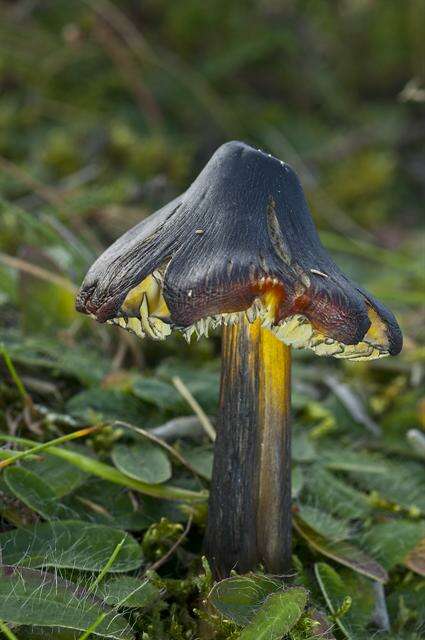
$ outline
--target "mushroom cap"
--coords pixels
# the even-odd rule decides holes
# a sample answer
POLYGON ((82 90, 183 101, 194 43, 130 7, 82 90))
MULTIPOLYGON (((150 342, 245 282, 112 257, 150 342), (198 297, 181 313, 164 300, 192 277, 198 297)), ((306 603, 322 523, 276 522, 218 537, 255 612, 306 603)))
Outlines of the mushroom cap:
POLYGON ((140 335, 163 339, 175 327, 187 335, 207 333, 208 326, 236 322, 245 317, 252 321, 259 317, 282 340, 297 347, 309 347, 319 354, 354 359, 369 359, 401 352, 402 336, 394 315, 370 294, 349 279, 337 266, 321 244, 298 177, 288 164, 241 142, 233 141, 220 146, 187 191, 124 234, 101 255, 91 267, 77 296, 76 310, 93 315, 100 322, 113 322, 140 335))

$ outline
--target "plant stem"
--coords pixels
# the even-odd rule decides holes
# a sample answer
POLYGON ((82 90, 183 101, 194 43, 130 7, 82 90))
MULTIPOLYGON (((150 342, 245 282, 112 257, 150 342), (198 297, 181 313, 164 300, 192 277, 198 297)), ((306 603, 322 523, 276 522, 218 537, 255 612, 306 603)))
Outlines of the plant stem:
POLYGON ((5 637, 9 640, 18 640, 16 636, 6 624, 1 620, 0 621, 0 631, 2 631, 5 637))
MULTIPOLYGON (((25 458, 31 457, 35 454, 48 449, 53 446, 83 437, 99 431, 104 427, 102 426, 94 426, 92 427, 88 427, 78 430, 44 443, 37 444, 28 450, 19 452, 13 452, 12 456, 0 462, 0 470, 25 458)), ((0 435, 0 441, 3 439, 0 435)))
POLYGON ((88 589, 88 593, 92 592, 96 589, 110 569, 114 563, 122 547, 126 540, 125 536, 116 546, 108 560, 97 577, 88 589))
POLYGON ((261 563, 268 572, 278 574, 287 572, 290 568, 291 548, 291 489, 290 422, 291 350, 257 321, 252 324, 246 322, 224 328, 222 342, 222 369, 220 406, 206 540, 206 552, 216 577, 227 576, 232 569, 242 572, 254 569, 261 563))
POLYGON ((173 376, 172 381, 176 389, 189 405, 197 416, 201 425, 211 441, 215 441, 216 434, 210 420, 200 405, 183 382, 178 376, 173 376))
MULTIPOLYGON (((206 491, 200 491, 198 492, 167 484, 161 485, 152 485, 127 476, 114 467, 90 457, 67 448, 52 446, 50 441, 48 444, 48 454, 61 458, 80 469, 88 473, 103 479, 153 497, 174 500, 189 502, 202 502, 206 499, 208 495, 206 491)), ((32 447, 29 453, 32 454, 35 448, 33 448, 34 442, 28 439, 18 437, 0 433, 0 441, 13 442, 20 445, 32 447)), ((21 452, 12 456, 14 461, 21 452)))

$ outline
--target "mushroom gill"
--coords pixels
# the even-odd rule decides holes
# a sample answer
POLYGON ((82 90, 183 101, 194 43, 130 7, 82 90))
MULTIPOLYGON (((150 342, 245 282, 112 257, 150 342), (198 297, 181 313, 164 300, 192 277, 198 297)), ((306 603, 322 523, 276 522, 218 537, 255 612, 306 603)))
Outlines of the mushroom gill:
MULTIPOLYGON (((203 336, 208 337, 211 331, 223 325, 237 324, 246 320, 252 324, 259 318, 262 326, 270 330, 279 340, 296 349, 309 348, 318 356, 331 356, 355 361, 376 359, 389 355, 389 344, 386 326, 372 307, 368 307, 368 316, 371 322, 370 327, 361 341, 352 345, 345 344, 328 336, 314 326, 305 315, 298 313, 287 316, 278 322, 276 320, 276 308, 279 295, 269 289, 266 293, 255 298, 253 303, 246 310, 227 313, 223 312, 202 318, 187 327, 176 326, 171 322, 170 313, 163 294, 163 273, 157 270, 129 291, 116 317, 107 320, 107 323, 115 324, 141 338, 148 337, 155 340, 163 340, 170 335, 173 329, 180 331, 189 343, 192 337, 199 338, 203 336)), ((269 283, 265 277, 259 284, 259 288, 269 283)))

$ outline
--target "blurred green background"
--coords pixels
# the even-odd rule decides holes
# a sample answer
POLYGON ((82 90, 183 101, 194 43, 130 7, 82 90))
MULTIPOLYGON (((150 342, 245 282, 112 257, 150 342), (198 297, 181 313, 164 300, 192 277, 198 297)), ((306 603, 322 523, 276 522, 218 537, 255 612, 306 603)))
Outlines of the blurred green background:
MULTIPOLYGON (((345 518, 338 540, 348 538, 375 556, 391 572, 386 591, 393 638, 418 638, 425 615, 423 592, 423 550, 408 563, 398 546, 406 531, 415 531, 409 551, 422 535, 424 511, 425 402, 423 390, 424 333, 425 59, 425 3, 421 0, 115 0, 0 0, 0 341, 14 364, 29 400, 0 356, 0 432, 47 440, 70 432, 78 426, 120 419, 149 428, 191 411, 171 384, 172 375, 179 374, 208 414, 214 416, 218 400, 219 334, 188 346, 179 335, 160 343, 141 341, 115 328, 97 325, 74 311, 74 293, 90 264, 116 237, 184 190, 218 146, 229 139, 242 139, 288 162, 299 173, 323 242, 338 264, 394 311, 403 329, 405 345, 401 356, 357 365, 296 352, 294 372, 294 456, 296 468, 294 499, 305 503, 299 518, 324 536, 336 536, 328 516, 345 518)), ((198 583, 189 579, 184 596, 160 583, 166 602, 178 602, 173 614, 192 639, 198 637, 191 599, 198 583)), ((296 536, 297 572, 324 608, 311 568, 316 558, 302 536, 296 536)), ((0 502, 2 530, 29 523, 18 496, 0 480, 0 493, 14 500, 12 509, 0 502)), ((86 450, 109 463, 111 448, 124 434, 111 429, 93 439, 86 450)), ((103 522, 101 508, 82 507, 72 483, 68 507, 84 521, 103 522)), ((204 441, 202 452, 183 449, 209 478, 212 450, 204 441)), ((82 495, 102 502, 116 486, 104 481, 98 495, 83 483, 82 495)), ((188 544, 198 563, 205 512, 188 544)), ((139 531, 127 512, 116 510, 114 526, 139 531)), ((169 573, 176 578, 187 577, 189 559, 183 555, 169 573)), ((151 638, 180 638, 170 621, 151 638)), ((157 506, 151 521, 164 516, 178 520, 175 512, 157 506)), ((200 489, 177 468, 176 484, 200 489)), ((233 627, 208 637, 229 638, 233 627)), ((354 583, 352 594, 363 593, 364 583, 354 583)), ((346 571, 360 580, 354 561, 346 571)), ((22 501, 37 513, 32 500, 22 501)), ((367 602, 367 623, 373 614, 367 602)))

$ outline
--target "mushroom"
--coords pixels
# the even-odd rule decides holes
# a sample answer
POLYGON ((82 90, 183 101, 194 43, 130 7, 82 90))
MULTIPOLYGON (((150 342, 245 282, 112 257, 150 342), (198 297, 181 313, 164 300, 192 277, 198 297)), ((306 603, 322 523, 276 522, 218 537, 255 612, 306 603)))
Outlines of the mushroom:
POLYGON ((136 335, 161 340, 177 329, 187 338, 207 336, 210 329, 222 326, 222 370, 220 406, 206 538, 206 553, 217 576, 228 575, 233 567, 242 573, 262 564, 268 572, 281 573, 290 569, 291 540, 290 427, 291 348, 307 348, 315 353, 353 361, 369 360, 401 352, 402 336, 392 312, 341 272, 321 244, 297 176, 288 164, 241 142, 232 141, 220 146, 187 191, 123 235, 97 259, 90 269, 77 296, 77 309, 101 322, 114 323, 136 335))

